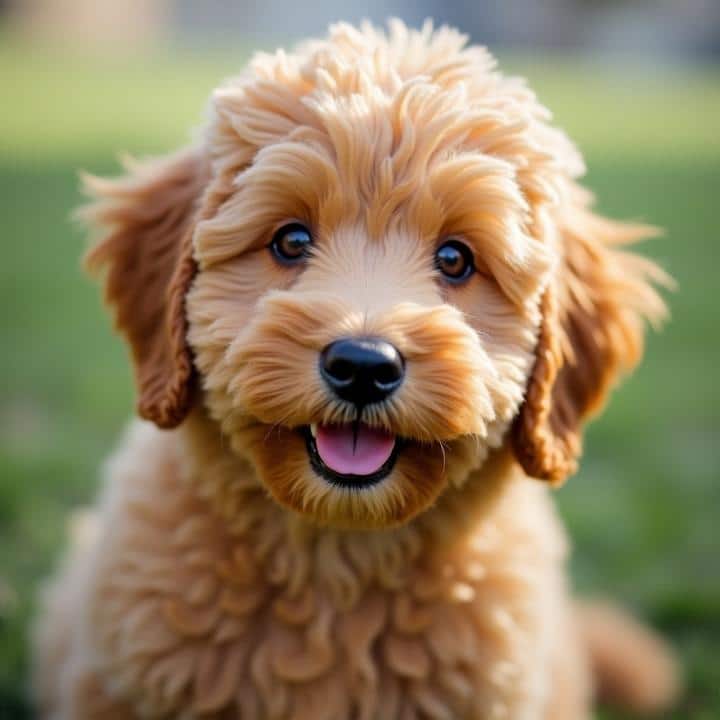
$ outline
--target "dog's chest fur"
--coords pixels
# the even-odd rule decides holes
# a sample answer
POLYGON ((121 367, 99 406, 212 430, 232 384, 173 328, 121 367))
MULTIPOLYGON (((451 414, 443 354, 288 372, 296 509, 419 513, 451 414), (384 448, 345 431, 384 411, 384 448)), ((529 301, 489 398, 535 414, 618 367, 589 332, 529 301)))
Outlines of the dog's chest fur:
MULTIPOLYGON (((179 437, 139 425, 112 465, 105 500, 114 519, 94 558, 97 575, 90 600, 98 644, 93 653, 117 694, 140 699, 138 709, 153 714, 193 707, 193 717, 306 718, 422 718, 441 711, 448 717, 521 717, 512 709, 547 691, 537 670, 547 664, 548 634, 553 634, 553 606, 562 590, 556 567, 563 540, 547 534, 549 505, 541 488, 521 479, 507 484, 486 521, 437 552, 437 537, 452 530, 451 518, 443 519, 438 508, 434 521, 385 532, 339 532, 315 529, 301 523, 267 499, 248 469, 224 455, 203 464, 204 482, 182 476, 179 437)), ((486 494, 468 492, 464 502, 486 494)))

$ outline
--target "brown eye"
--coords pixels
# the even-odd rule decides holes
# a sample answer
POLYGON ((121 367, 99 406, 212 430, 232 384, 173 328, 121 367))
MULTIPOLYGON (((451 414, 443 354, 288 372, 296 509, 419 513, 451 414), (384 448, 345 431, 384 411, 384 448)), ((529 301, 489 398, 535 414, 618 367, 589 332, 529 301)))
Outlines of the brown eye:
POLYGON ((467 279, 475 270, 472 252, 465 244, 455 239, 452 239, 447 241, 437 249, 435 256, 435 264, 437 268, 449 282, 460 283, 467 279))
POLYGON ((312 238, 308 229, 299 223, 291 223, 281 227, 274 235, 270 244, 271 251, 278 260, 285 264, 294 264, 305 259, 312 244, 312 238))

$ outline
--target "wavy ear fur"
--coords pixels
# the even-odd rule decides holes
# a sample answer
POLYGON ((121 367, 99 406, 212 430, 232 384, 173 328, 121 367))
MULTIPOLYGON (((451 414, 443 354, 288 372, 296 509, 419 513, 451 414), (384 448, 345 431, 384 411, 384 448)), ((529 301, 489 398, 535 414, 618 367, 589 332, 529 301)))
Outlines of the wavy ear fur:
POLYGON ((85 267, 94 274, 104 271, 104 295, 107 304, 112 308, 116 327, 130 345, 138 394, 137 408, 140 415, 163 428, 173 428, 183 420, 190 407, 193 363, 186 339, 185 295, 196 271, 191 242, 195 216, 205 180, 204 164, 199 150, 186 150, 169 157, 141 163, 125 159, 126 176, 111 180, 88 176, 83 177, 84 188, 94 200, 79 211, 80 218, 103 231, 100 241, 85 255, 85 267))
POLYGON ((642 356, 644 321, 658 322, 666 315, 666 307, 653 285, 671 286, 672 281, 655 263, 638 255, 617 248, 623 245, 657 233, 653 228, 610 221, 591 212, 591 196, 576 186, 572 191, 570 206, 563 210, 559 220, 561 261, 543 299, 543 319, 536 352, 536 363, 528 385, 525 402, 513 427, 513 444, 518 460, 529 475, 558 484, 575 472, 582 449, 582 423, 601 408, 609 391, 620 375, 634 367, 642 356))

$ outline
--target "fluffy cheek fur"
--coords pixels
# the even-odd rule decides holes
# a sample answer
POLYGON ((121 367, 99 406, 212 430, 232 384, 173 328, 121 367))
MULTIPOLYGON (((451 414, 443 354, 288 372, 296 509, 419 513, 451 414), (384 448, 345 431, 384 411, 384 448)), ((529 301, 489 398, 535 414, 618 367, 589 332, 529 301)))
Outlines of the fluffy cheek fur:
POLYGON ((491 448, 498 446, 519 406, 531 363, 538 318, 537 307, 516 308, 491 280, 477 275, 466 287, 443 291, 432 271, 429 252, 408 238, 386 238, 382 247, 348 245, 335 237, 299 272, 278 267, 266 251, 254 251, 200 271, 189 297, 190 339, 204 383, 206 404, 236 452, 250 459, 273 497, 281 504, 324 524, 349 527, 383 527, 404 523, 431 505, 449 484, 459 485, 482 462, 491 448), (406 378, 400 389, 387 403, 364 410, 363 421, 389 429, 404 440, 395 469, 386 480, 361 492, 337 487, 318 477, 311 467, 299 427, 313 423, 351 422, 355 408, 332 397, 324 385, 317 367, 321 349, 337 338, 363 334, 383 337, 396 345, 406 359, 406 378), (332 253, 341 244, 347 251, 332 253))

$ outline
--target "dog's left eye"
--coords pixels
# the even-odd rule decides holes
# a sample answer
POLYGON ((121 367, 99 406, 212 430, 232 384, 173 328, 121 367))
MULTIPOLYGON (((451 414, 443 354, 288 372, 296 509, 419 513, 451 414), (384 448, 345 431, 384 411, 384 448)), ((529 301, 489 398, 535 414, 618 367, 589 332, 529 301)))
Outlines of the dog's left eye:
POLYGON ((450 239, 438 248, 435 255, 435 264, 437 268, 447 280, 454 283, 458 283, 464 281, 475 271, 475 267, 472 253, 468 246, 456 239, 450 239))
POLYGON ((299 223, 290 223, 280 228, 274 235, 270 244, 270 249, 277 259, 286 264, 291 263, 295 263, 304 259, 307 255, 312 243, 312 238, 308 229, 299 223))

